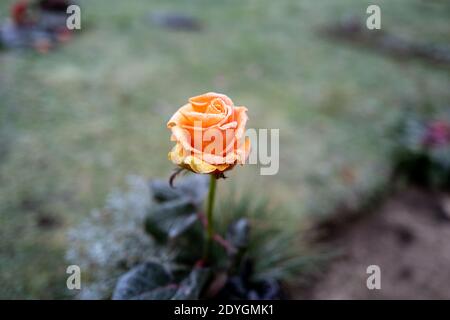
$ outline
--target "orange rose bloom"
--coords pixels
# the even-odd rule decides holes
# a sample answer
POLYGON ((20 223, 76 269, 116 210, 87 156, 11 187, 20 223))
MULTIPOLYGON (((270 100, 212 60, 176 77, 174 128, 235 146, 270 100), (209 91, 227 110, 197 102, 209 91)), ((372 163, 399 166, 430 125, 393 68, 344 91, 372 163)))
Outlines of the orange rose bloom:
POLYGON ((188 103, 181 107, 168 122, 167 126, 172 132, 171 140, 177 143, 169 154, 169 160, 182 167, 197 173, 213 173, 218 174, 232 168, 237 164, 243 164, 248 156, 250 148, 250 142, 248 138, 244 139, 245 127, 247 120, 247 108, 234 106, 233 101, 225 95, 212 92, 190 98, 188 103))

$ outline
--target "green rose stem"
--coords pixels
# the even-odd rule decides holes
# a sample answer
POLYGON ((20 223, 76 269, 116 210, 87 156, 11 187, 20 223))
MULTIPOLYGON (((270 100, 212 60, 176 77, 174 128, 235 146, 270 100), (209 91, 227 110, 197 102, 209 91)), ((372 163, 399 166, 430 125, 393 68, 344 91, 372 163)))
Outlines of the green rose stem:
POLYGON ((214 231, 213 220, 213 212, 215 196, 216 184, 216 178, 214 174, 210 174, 210 181, 208 198, 207 209, 207 230, 205 247, 203 260, 204 259, 205 262, 209 262, 210 256, 213 240, 214 231))

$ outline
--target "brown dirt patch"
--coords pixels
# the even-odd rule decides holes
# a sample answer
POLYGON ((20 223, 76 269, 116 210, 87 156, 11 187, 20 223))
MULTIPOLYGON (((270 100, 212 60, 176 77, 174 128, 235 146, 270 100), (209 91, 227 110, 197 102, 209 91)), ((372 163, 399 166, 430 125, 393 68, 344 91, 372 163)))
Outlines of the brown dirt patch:
POLYGON ((387 200, 379 210, 355 220, 328 228, 328 232, 331 236, 325 243, 334 250, 342 250, 340 255, 331 261, 327 269, 309 288, 300 290, 295 298, 304 299, 450 299, 450 221, 445 215, 441 205, 444 197, 417 190, 408 190, 400 193, 387 200), (366 286, 367 277, 366 270, 369 265, 378 265, 381 269, 381 290, 368 290, 366 286))

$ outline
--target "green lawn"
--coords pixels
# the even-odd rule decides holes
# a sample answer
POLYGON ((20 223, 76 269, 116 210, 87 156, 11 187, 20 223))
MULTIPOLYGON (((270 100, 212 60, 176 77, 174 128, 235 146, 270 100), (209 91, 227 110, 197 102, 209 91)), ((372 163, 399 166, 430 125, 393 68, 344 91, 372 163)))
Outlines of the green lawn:
MULTIPOLYGON (((105 196, 112 188, 123 185, 125 177, 130 174, 152 177, 168 177, 173 167, 167 160, 167 153, 172 144, 165 125, 171 114, 191 96, 209 91, 226 92, 237 104, 248 106, 251 127, 280 129, 280 172, 274 176, 259 176, 257 166, 238 168, 220 188, 240 188, 264 195, 283 205, 287 213, 300 217, 309 213, 322 214, 330 212, 339 205, 356 207, 376 190, 384 186, 390 166, 388 155, 391 140, 388 131, 406 108, 418 108, 424 103, 448 107, 450 99, 450 79, 448 71, 416 62, 399 62, 378 54, 331 42, 318 36, 316 29, 345 15, 356 14, 364 18, 368 3, 379 3, 382 8, 382 28, 417 41, 450 43, 450 6, 443 1, 399 0, 394 1, 336 0, 304 0, 152 1, 84 0, 82 4, 82 32, 70 43, 49 55, 9 52, 0 52, 0 298, 62 298, 70 296, 65 288, 65 230, 78 222, 94 208, 102 206, 105 196), (171 10, 192 14, 205 24, 201 32, 172 32, 148 23, 148 13, 171 10)), ((4 20, 11 0, 0 2, 0 18, 4 20)))

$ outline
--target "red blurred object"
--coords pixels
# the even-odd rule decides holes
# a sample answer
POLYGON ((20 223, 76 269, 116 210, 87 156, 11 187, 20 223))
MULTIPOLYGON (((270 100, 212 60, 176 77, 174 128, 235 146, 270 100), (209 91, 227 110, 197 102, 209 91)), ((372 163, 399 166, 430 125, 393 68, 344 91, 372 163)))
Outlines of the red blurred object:
POLYGON ((434 147, 444 146, 445 145, 450 144, 450 125, 448 122, 441 120, 436 120, 436 121, 429 123, 423 142, 425 146, 434 147))
POLYGON ((24 26, 28 25, 32 23, 29 14, 29 4, 27 0, 20 0, 13 4, 11 8, 11 16, 15 24, 19 26, 24 26))

